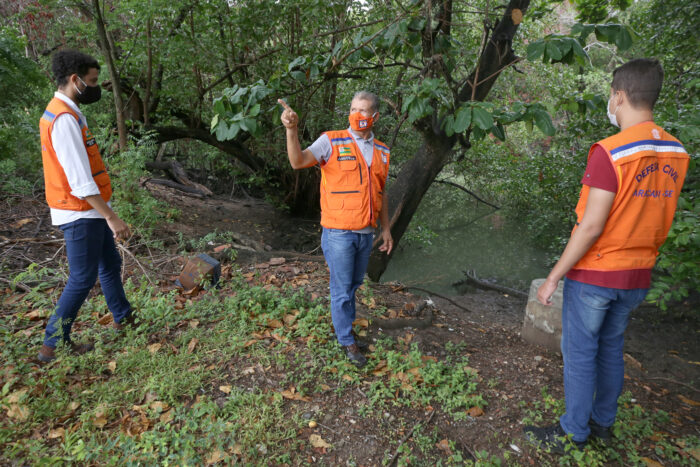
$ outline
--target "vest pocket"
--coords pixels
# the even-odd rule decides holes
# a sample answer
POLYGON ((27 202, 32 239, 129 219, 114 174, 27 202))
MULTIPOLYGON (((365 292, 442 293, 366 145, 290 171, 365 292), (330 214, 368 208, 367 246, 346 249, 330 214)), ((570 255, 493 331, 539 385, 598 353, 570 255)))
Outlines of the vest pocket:
POLYGON ((347 171, 352 171, 357 169, 358 164, 355 158, 350 159, 345 156, 347 158, 339 158, 338 161, 340 170, 347 171))
POLYGON ((110 184, 110 179, 108 175, 104 169, 93 174, 93 178, 98 187, 102 187, 106 186, 110 184))
POLYGON ((354 190, 356 191, 333 191, 329 193, 328 200, 328 208, 335 210, 357 210, 362 208, 362 196, 360 191, 354 190))

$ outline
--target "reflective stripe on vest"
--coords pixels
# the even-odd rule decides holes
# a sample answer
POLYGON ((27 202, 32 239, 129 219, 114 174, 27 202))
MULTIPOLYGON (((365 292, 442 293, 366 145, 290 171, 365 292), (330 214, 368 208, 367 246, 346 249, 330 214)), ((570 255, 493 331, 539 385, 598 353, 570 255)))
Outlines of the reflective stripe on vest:
POLYGON ((73 110, 62 100, 54 97, 49 103, 40 120, 40 134, 42 150, 42 159, 44 172, 46 199, 50 207, 58 209, 77 211, 84 211, 93 209, 89 203, 72 195, 70 186, 63 168, 59 162, 52 144, 51 135, 56 118, 63 114, 70 114, 75 118, 80 126, 83 140, 87 153, 92 175, 100 191, 100 195, 106 202, 110 200, 112 192, 111 183, 94 137, 90 132, 87 126, 73 110))
POLYGON ((361 152, 348 130, 324 132, 331 142, 332 153, 328 161, 321 166, 322 177, 320 190, 321 196, 321 225, 327 228, 350 230, 359 230, 369 226, 376 227, 382 204, 382 197, 389 166, 390 152, 387 146, 375 139, 372 163, 369 168, 361 152))
MULTIPOLYGON (((589 153, 589 159, 596 146, 602 147, 608 155, 617 175, 618 189, 602 234, 573 269, 604 271, 615 271, 653 268, 660 246, 664 243, 671 225, 679 196, 689 164, 689 156, 679 141, 652 122, 644 122, 594 144, 589 153)), ((590 190, 589 186, 583 185, 576 211, 578 224, 583 218, 590 190)))

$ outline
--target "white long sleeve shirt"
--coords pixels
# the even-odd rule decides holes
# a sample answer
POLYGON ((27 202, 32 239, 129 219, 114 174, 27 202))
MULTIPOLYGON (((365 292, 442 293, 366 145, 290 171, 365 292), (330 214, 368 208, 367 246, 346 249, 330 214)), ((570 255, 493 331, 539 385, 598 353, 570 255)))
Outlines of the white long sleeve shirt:
MULTIPOLYGON (((73 196, 82 199, 88 196, 99 195, 100 191, 93 177, 80 126, 73 116, 69 114, 63 114, 56 117, 51 134, 51 141, 59 163, 64 171, 73 196)), ((62 225, 83 218, 104 218, 97 210, 78 211, 50 208, 51 217, 53 225, 62 225)), ((69 97, 60 92, 56 91, 54 96, 67 104, 79 116, 81 124, 87 126, 86 120, 79 108, 69 97)))

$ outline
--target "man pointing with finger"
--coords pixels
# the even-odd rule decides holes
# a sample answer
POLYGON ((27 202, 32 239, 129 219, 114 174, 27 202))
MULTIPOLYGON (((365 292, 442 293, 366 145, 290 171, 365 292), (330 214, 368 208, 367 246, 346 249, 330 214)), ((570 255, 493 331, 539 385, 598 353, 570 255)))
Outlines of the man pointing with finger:
POLYGON ((390 255, 393 245, 388 216, 388 204, 384 189, 388 173, 390 154, 389 148, 374 137, 372 127, 379 117, 377 95, 361 90, 355 94, 351 104, 348 129, 324 132, 309 148, 302 151, 298 135, 298 116, 283 100, 277 100, 284 108, 281 119, 286 128, 287 148, 291 166, 296 170, 320 164, 322 176, 321 181, 321 202, 322 248, 330 271, 331 315, 338 343, 344 348, 349 360, 358 367, 364 366, 367 361, 361 351, 369 346, 353 334, 352 324, 355 319, 355 292, 363 281, 373 243, 374 233, 378 220, 381 227, 382 245, 378 248, 390 255))

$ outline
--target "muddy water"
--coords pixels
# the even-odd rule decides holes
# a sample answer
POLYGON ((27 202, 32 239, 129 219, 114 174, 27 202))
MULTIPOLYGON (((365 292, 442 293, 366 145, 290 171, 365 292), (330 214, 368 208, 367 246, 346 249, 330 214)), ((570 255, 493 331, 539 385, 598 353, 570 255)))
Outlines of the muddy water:
POLYGON ((429 202, 423 206, 411 228, 415 229, 419 223, 429 227, 437 235, 430 239, 430 243, 410 241, 401 244, 392 259, 381 281, 396 281, 428 289, 437 293, 452 295, 464 293, 468 286, 453 286, 452 284, 464 278, 463 270, 474 270, 478 277, 527 292, 533 278, 545 277, 549 270, 545 251, 533 245, 523 226, 488 207, 460 203, 456 209, 437 208, 429 202), (432 213, 432 219, 442 219, 438 227, 427 215, 427 209, 432 213), (449 216, 450 222, 444 223, 445 211, 449 216))

